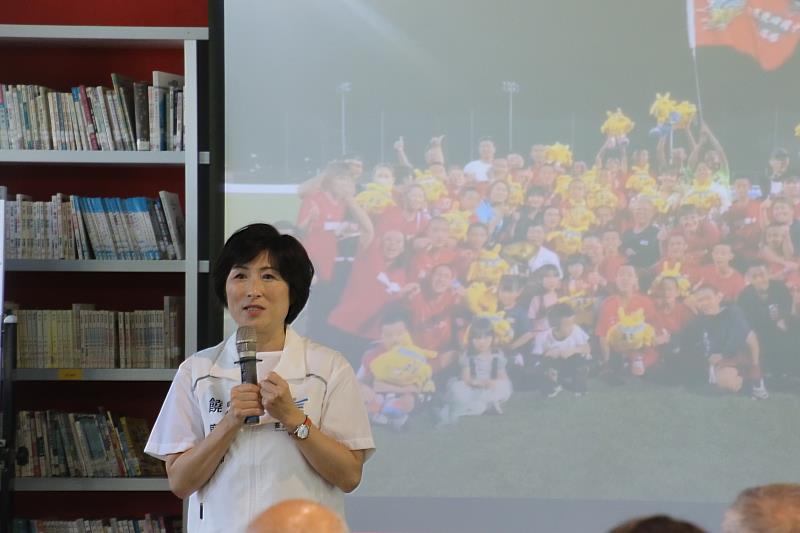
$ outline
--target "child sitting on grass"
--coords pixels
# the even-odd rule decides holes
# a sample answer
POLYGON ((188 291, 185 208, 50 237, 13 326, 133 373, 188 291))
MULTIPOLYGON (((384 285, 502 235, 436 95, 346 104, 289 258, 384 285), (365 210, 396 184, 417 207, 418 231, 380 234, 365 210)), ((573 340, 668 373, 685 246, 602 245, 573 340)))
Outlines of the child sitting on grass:
POLYGON ((547 314, 551 329, 538 335, 536 339, 533 351, 535 357, 539 356, 543 379, 543 390, 548 398, 553 398, 566 387, 574 392, 576 396, 581 396, 587 392, 586 382, 589 360, 591 360, 589 337, 585 331, 575 323, 575 312, 569 304, 559 303, 549 308, 547 314))
POLYGON ((449 382, 444 406, 440 412, 440 424, 451 424, 456 422, 460 416, 480 415, 490 409, 498 414, 502 414, 502 405, 510 398, 512 391, 511 383, 506 371, 507 360, 501 352, 494 348, 495 336, 491 321, 486 318, 475 318, 469 327, 467 349, 459 360, 462 369, 460 379, 454 379, 449 382))

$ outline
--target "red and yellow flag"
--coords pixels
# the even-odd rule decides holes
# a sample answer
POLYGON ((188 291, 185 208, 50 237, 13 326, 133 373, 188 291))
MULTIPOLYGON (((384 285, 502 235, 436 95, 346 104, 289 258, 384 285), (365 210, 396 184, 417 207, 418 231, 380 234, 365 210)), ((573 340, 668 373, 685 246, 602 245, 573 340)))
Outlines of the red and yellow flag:
POLYGON ((756 59, 764 70, 773 70, 779 67, 793 54, 800 37, 800 0, 687 0, 690 46, 729 46, 756 59))

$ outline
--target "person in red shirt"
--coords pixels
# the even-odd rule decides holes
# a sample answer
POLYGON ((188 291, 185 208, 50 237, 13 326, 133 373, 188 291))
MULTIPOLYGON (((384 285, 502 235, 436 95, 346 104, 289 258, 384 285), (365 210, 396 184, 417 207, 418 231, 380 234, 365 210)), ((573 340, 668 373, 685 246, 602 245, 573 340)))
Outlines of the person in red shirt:
POLYGON ((750 180, 746 178, 739 178, 734 181, 734 199, 728 211, 724 213, 722 219, 728 229, 733 252, 737 258, 754 259, 758 256, 758 249, 763 223, 763 218, 760 200, 750 198, 749 194, 751 186, 750 180))
POLYGON ((677 279, 672 277, 663 277, 655 283, 651 290, 656 310, 653 326, 659 333, 667 335, 666 339, 676 336, 693 316, 691 309, 680 301, 680 292, 677 279))
POLYGON ((794 219, 800 219, 800 176, 794 175, 788 175, 784 180, 783 195, 790 200, 794 208, 794 219))
POLYGON ((701 268, 697 279, 691 281, 696 282, 701 282, 712 287, 718 292, 723 294, 723 303, 735 303, 740 293, 745 286, 745 279, 738 271, 731 266, 734 256, 732 246, 729 242, 723 242, 714 246, 712 250, 712 263, 701 268))
POLYGON ((448 366, 452 362, 456 352, 451 350, 451 343, 453 339, 453 311, 460 299, 459 290, 453 284, 455 279, 452 267, 446 264, 439 264, 432 269, 430 276, 421 283, 421 290, 410 297, 408 304, 411 311, 411 334, 420 347, 438 352, 437 357, 430 361, 433 371, 437 372, 448 366))
POLYGON ((693 263, 697 265, 703 263, 710 249, 721 240, 721 233, 718 227, 706 217, 701 217, 696 207, 692 205, 682 205, 678 211, 678 217, 679 225, 671 233, 672 235, 681 234, 686 238, 688 248, 687 253, 693 259, 693 263))
POLYGON ((339 303, 330 314, 329 324, 338 330, 339 334, 344 337, 350 336, 349 343, 354 346, 360 343, 362 346, 378 338, 380 314, 388 304, 407 298, 419 290, 419 284, 407 281, 407 266, 405 262, 405 240, 402 233, 397 229, 388 231, 356 260, 349 280, 343 292, 339 303))
POLYGON ((688 322, 693 318, 694 314, 691 309, 680 300, 680 292, 677 279, 670 277, 663 277, 651 287, 651 292, 656 309, 656 313, 653 325, 659 335, 663 337, 664 343, 657 348, 660 354, 660 372, 669 382, 674 384, 679 382, 677 367, 679 367, 677 359, 680 347, 679 335, 688 322))
POLYGON ((457 249, 457 255, 453 263, 455 270, 456 277, 461 281, 466 283, 468 274, 472 263, 476 260, 488 241, 489 233, 487 226, 481 223, 476 222, 469 225, 465 242, 457 249))
POLYGON ((318 189, 307 194, 303 198, 298 215, 298 228, 301 234, 301 239, 315 268, 314 289, 308 310, 309 330, 314 332, 315 339, 325 342, 331 333, 327 325, 327 316, 339 300, 342 289, 349 275, 350 262, 337 262, 348 246, 353 251, 366 249, 372 240, 374 233, 372 222, 364 209, 355 202, 355 188, 350 174, 350 164, 343 162, 333 162, 326 167, 318 189))
POLYGON ((420 280, 426 278, 435 266, 441 264, 451 264, 455 262, 458 256, 458 252, 451 234, 448 222, 440 217, 433 217, 429 223, 423 236, 415 238, 413 242, 414 254, 410 267, 410 280, 420 280))
POLYGON ((768 264, 770 275, 773 279, 782 279, 788 274, 797 271, 800 265, 795 258, 795 254, 791 239, 789 227, 774 221, 764 231, 763 241, 759 253, 759 258, 768 264))
POLYGON ((424 231, 430 219, 424 190, 421 186, 413 184, 406 187, 403 192, 401 201, 399 206, 389 206, 378 216, 375 225, 377 234, 383 234, 389 230, 399 230, 406 239, 413 239, 424 231))
POLYGON ((627 257, 620 253, 622 242, 620 232, 614 228, 603 232, 601 239, 604 257, 598 269, 600 276, 605 280, 606 284, 612 284, 616 278, 619 267, 628 263, 627 257))
POLYGON ((688 244, 684 235, 680 233, 676 233, 669 236, 664 247, 664 251, 662 255, 663 259, 654 265, 650 270, 650 274, 655 277, 662 273, 666 269, 673 269, 680 263, 680 273, 692 282, 696 281, 698 277, 698 267, 694 258, 688 255, 688 244))
POLYGON ((320 189, 304 197, 297 218, 297 226, 303 236, 302 241, 314 266, 318 281, 330 281, 333 271, 333 266, 336 259, 337 242, 346 224, 347 210, 352 201, 353 183, 344 171, 344 164, 329 165, 323 176, 320 189))
MULTIPOLYGON (((601 357, 601 362, 605 367, 610 379, 617 383, 621 382, 621 371, 627 365, 631 373, 640 374, 644 373, 647 368, 651 367, 658 361, 659 355, 654 347, 646 348, 629 353, 613 353, 606 338, 609 331, 619 320, 617 311, 621 308, 628 314, 643 310, 646 323, 653 325, 657 318, 655 306, 649 297, 639 292, 639 282, 635 267, 631 265, 621 265, 618 270, 615 281, 616 293, 605 299, 601 305, 595 330, 599 342, 601 357)), ((656 335, 656 344, 662 344, 665 340, 663 335, 656 335)))

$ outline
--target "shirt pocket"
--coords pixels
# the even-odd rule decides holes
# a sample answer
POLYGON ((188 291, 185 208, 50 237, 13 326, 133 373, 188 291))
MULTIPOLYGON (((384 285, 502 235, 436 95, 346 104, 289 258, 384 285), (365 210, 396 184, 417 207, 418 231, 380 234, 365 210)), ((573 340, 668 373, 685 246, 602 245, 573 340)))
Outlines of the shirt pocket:
POLYGON ((225 415, 230 405, 230 389, 237 384, 230 380, 213 376, 206 376, 197 380, 194 391, 195 401, 197 401, 201 414, 202 412, 204 433, 207 437, 215 428, 225 415))
POLYGON ((315 376, 309 376, 302 380, 293 381, 289 383, 290 391, 296 406, 301 409, 311 420, 314 425, 319 427, 322 413, 322 403, 327 389, 327 385, 322 379, 315 376))

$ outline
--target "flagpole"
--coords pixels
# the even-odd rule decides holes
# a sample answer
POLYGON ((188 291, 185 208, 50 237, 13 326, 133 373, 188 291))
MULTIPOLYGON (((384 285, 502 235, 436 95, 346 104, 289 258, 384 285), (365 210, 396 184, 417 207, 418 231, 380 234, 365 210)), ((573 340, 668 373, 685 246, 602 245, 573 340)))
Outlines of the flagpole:
POLYGON ((703 123, 703 116, 699 77, 696 50, 696 22, 695 18, 696 12, 694 0, 687 0, 687 31, 689 44, 691 51, 697 103, 698 113, 701 124, 703 123))
POLYGON ((696 53, 696 48, 692 48, 692 59, 694 75, 697 103, 698 113, 700 120, 700 124, 704 123, 703 114, 703 110, 701 96, 698 68, 696 53))

